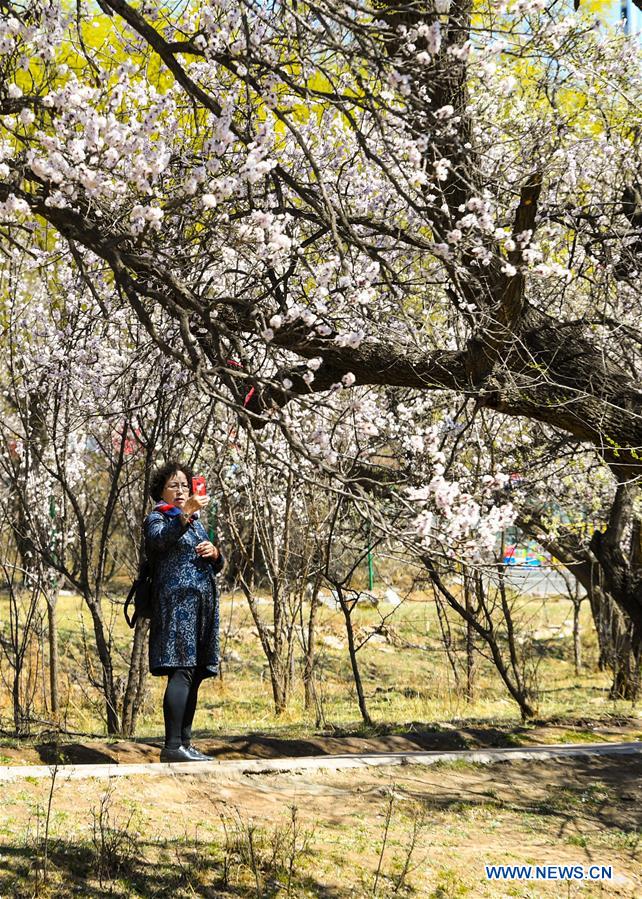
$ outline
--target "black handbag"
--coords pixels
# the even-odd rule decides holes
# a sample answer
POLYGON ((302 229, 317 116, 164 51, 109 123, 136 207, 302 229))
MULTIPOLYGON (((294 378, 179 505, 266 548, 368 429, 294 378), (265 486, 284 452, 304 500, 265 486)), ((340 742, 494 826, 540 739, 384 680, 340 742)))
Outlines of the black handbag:
POLYGON ((149 561, 145 559, 140 568, 138 578, 134 581, 127 597, 124 608, 124 613, 128 626, 132 629, 139 618, 151 619, 153 607, 153 570, 149 561), (133 612, 130 618, 128 608, 133 605, 133 612))

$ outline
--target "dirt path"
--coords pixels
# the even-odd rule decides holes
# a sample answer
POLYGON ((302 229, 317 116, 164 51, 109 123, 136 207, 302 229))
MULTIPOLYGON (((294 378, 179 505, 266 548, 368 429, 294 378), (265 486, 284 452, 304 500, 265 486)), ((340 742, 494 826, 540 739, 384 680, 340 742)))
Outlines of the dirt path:
POLYGON ((0 782, 57 778, 61 780, 96 778, 107 779, 141 776, 146 777, 189 776, 193 774, 209 774, 215 777, 233 777, 237 774, 298 773, 326 770, 334 771, 372 767, 390 767, 415 765, 428 766, 452 763, 493 764, 500 762, 531 761, 569 757, 616 756, 642 755, 642 743, 636 742, 619 743, 572 744, 531 747, 510 747, 502 749, 464 750, 445 752, 355 752, 338 755, 307 756, 280 758, 226 760, 216 759, 210 761, 169 764, 150 762, 132 764, 117 762, 92 764, 8 765, 0 766, 0 782))
MULTIPOLYGON (((536 726, 445 725, 429 727, 424 724, 409 725, 406 734, 384 733, 367 737, 354 734, 313 734, 298 740, 256 733, 231 736, 198 736, 196 740, 199 749, 219 760, 250 759, 273 759, 329 755, 423 751, 445 751, 538 746, 562 743, 622 742, 642 740, 642 721, 614 721, 610 723, 575 720, 556 725, 550 723, 536 726)), ((41 765, 56 762, 79 765, 108 763, 138 764, 158 761, 162 741, 158 740, 57 737, 56 741, 44 738, 22 741, 20 745, 0 745, 0 765, 41 765)))
MULTIPOLYGON (((308 849, 296 858, 300 875, 293 896, 355 899, 372 895, 388 813, 390 820, 377 888, 378 896, 404 895, 409 884, 422 899, 430 897, 587 896, 642 897, 642 756, 634 754, 623 756, 564 757, 553 760, 513 761, 481 766, 462 761, 444 765, 259 774, 197 772, 179 777, 127 777, 111 782, 57 779, 54 785, 50 826, 53 870, 60 879, 52 895, 65 898, 82 879, 84 897, 106 896, 105 888, 92 879, 91 835, 101 808, 107 809, 113 832, 137 833, 137 852, 123 890, 110 884, 113 896, 257 896, 257 890, 241 846, 252 833, 257 856, 286 838, 294 807, 299 834, 309 833, 308 849), (524 881, 489 883, 483 868, 485 864, 612 865, 615 878, 607 883, 531 883, 524 881), (417 844, 403 886, 395 893, 414 830, 418 830, 417 844), (237 879, 230 894, 220 885, 223 870, 237 879), (83 869, 80 847, 90 845, 83 869)), ((36 780, 0 785, 0 885, 9 896, 29 895, 16 889, 16 870, 33 855, 33 834, 42 826, 52 781, 36 780)), ((259 866, 266 897, 272 895, 268 873, 259 866)))

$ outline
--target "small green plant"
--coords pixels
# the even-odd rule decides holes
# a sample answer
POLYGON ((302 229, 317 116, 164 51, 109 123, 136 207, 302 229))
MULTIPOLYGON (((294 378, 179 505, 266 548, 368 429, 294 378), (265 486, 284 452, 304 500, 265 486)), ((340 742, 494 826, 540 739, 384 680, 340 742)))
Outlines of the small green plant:
POLYGON ((184 843, 180 842, 174 847, 174 855, 181 878, 193 896, 197 895, 194 884, 195 880, 206 870, 206 852, 201 843, 197 829, 192 840, 186 836, 184 843))
MULTIPOLYGON (((406 885, 409 874, 418 867, 420 863, 413 865, 412 862, 420 837, 426 826, 426 811, 424 807, 415 806, 412 817, 411 829, 405 851, 401 860, 393 859, 390 870, 386 877, 392 886, 392 894, 397 895, 406 885), (397 868, 397 873, 392 873, 393 868, 397 868)), ((388 800, 384 817, 384 828, 376 872, 372 888, 371 895, 376 898, 380 882, 383 877, 383 862, 391 831, 395 801, 398 795, 394 784, 388 789, 388 800)))
POLYGON ((588 841, 587 837, 581 834, 574 834, 569 837, 567 841, 570 845, 579 846, 577 847, 586 848, 588 845, 588 841))
POLYGON ((456 872, 451 869, 447 868, 439 871, 439 879, 435 888, 430 894, 429 899, 461 899, 470 893, 470 889, 459 877, 456 872))

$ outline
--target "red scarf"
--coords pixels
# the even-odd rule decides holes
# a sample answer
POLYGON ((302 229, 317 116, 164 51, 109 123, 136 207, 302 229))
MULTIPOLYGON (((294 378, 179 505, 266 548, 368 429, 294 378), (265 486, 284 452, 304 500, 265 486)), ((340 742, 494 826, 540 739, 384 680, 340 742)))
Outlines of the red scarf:
MULTIPOLYGON (((155 505, 154 510, 170 517, 176 517, 182 514, 182 510, 176 506, 161 501, 155 505)), ((190 522, 191 522, 199 518, 199 512, 195 512, 190 515, 190 522)))

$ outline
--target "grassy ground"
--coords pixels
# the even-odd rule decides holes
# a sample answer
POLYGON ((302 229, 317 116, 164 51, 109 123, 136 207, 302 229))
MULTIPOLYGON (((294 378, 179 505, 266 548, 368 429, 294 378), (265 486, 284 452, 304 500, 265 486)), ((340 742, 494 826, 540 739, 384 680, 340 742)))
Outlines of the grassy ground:
POLYGON ((197 897, 228 899, 235 897, 321 897, 325 899, 412 896, 424 899, 551 896, 636 897, 642 892, 642 824, 639 810, 642 793, 642 759, 610 759, 602 757, 589 761, 568 758, 554 762, 519 762, 489 766, 454 764, 425 768, 355 770, 346 772, 224 777, 220 775, 120 779, 106 788, 104 782, 55 780, 4 785, 0 823, 0 894, 21 899, 36 895, 62 899, 77 895, 85 897, 197 897), (606 882, 488 881, 485 864, 611 866, 613 878, 606 882))
MULTIPOLYGON (((358 653, 369 712, 374 721, 390 726, 420 723, 475 721, 504 725, 517 724, 519 713, 489 660, 476 653, 473 701, 466 699, 463 640, 459 621, 452 619, 453 639, 458 648, 459 686, 446 656, 432 597, 414 592, 399 607, 359 608, 354 617, 358 637, 363 638, 386 618, 387 636, 375 635, 358 653)), ((318 629, 317 710, 304 710, 299 657, 296 662, 294 688, 288 710, 276 719, 267 667, 249 612, 241 596, 227 594, 222 601, 222 646, 225 659, 222 679, 209 680, 203 687, 195 727, 210 735, 260 731, 293 737, 309 733, 319 712, 328 728, 354 729, 360 720, 348 655, 342 613, 322 606, 318 629)), ((530 667, 537 666, 534 681, 538 697, 538 718, 545 720, 585 720, 631 714, 631 703, 608 700, 609 673, 598 671, 596 646, 586 603, 581 611, 583 670, 577 677, 572 660, 572 606, 562 598, 519 600, 519 632, 526 641, 530 667)), ((104 732, 102 703, 87 674, 88 665, 84 645, 90 645, 90 616, 76 596, 62 595, 58 607, 61 661, 61 691, 68 730, 98 735, 104 732)), ((155 739, 162 735, 161 699, 165 679, 148 677, 146 698, 137 728, 138 737, 155 739)), ((49 721, 46 683, 33 657, 23 680, 24 690, 32 690, 35 716, 49 721)), ((117 603, 111 611, 111 626, 122 683, 132 637, 117 603)), ((11 720, 10 691, 0 693, 0 717, 7 725, 11 720)), ((0 670, 9 684, 11 672, 5 662, 0 670)), ((96 657, 89 652, 89 665, 97 673, 96 657)), ((269 604, 260 607, 269 622, 269 604)), ((0 597, 0 620, 5 620, 0 597)))
MULTIPOLYGON (((27 781, 3 785, 0 807, 0 897, 191 897, 382 897, 411 895, 421 897, 642 896, 640 865, 642 766, 634 759, 566 760, 562 762, 501 764, 485 768, 463 765, 310 775, 247 777, 228 782, 214 777, 118 779, 110 788, 97 781, 27 781), (487 882, 483 864, 613 864, 618 879, 607 884, 487 882)), ((366 644, 358 654, 373 728, 360 723, 341 613, 323 606, 319 620, 318 710, 304 709, 299 666, 289 708, 276 719, 267 670, 250 615, 240 596, 224 595, 222 606, 223 677, 205 682, 195 723, 197 745, 219 756, 301 754, 382 749, 465 747, 642 738, 642 721, 630 703, 608 700, 609 676, 599 670, 587 608, 582 611, 583 670, 576 676, 573 665, 570 603, 562 599, 519 599, 518 632, 532 660, 537 660, 538 720, 525 725, 490 663, 476 654, 473 700, 464 696, 465 670, 460 667, 458 685, 446 655, 432 597, 414 592, 399 606, 363 607, 354 612, 358 637, 364 637, 386 617, 387 632, 366 644), (315 725, 315 711, 321 711, 324 724, 315 725)), ((0 691, 0 713, 7 733, 0 740, 0 763, 156 759, 162 735, 162 679, 150 678, 135 741, 116 740, 105 735, 101 703, 87 673, 83 636, 91 621, 76 596, 62 595, 58 607, 62 661, 61 686, 67 728, 76 734, 53 742, 47 725, 34 724, 31 738, 12 738, 10 692, 0 691)), ((32 690, 34 717, 51 721, 41 659, 33 650, 23 686, 32 690)), ((113 605, 112 632, 124 672, 131 636, 118 605, 113 605)), ((462 664, 463 635, 452 618, 453 639, 462 664)), ((5 683, 12 672, 3 664, 5 683)), ((269 621, 269 605, 260 606, 269 621)))

